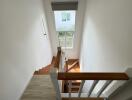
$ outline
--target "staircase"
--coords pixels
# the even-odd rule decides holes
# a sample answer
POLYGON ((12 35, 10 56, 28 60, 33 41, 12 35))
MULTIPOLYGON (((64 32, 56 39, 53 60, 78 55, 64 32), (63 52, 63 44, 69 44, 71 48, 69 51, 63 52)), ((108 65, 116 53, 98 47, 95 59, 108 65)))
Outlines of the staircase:
POLYGON ((79 63, 77 59, 72 60, 68 60, 66 64, 67 69, 66 72, 63 72, 63 70, 59 70, 61 63, 59 65, 59 63, 61 60, 61 58, 57 59, 59 57, 60 57, 61 53, 60 50, 57 54, 57 57, 53 57, 51 64, 35 72, 30 82, 22 96, 20 100, 104 100, 108 98, 109 97, 103 96, 102 95, 103 91, 115 80, 129 80, 129 78, 127 74, 125 73, 99 73, 95 72, 89 73, 81 73, 80 70, 79 63), (106 80, 105 84, 100 89, 95 97, 92 96, 92 93, 94 89, 97 85, 100 80, 106 80), (94 80, 91 86, 90 88, 89 86, 89 91, 86 93, 82 93, 82 91, 84 84, 86 80, 94 80), (65 91, 60 91, 60 89, 64 90, 65 91), (49 75, 46 75, 47 74, 49 75), (65 84, 62 84, 63 83, 65 84))
POLYGON ((84 72, 80 72, 79 63, 77 60, 72 62, 70 60, 66 61, 66 64, 62 64, 62 56, 61 49, 59 46, 58 49, 57 56, 55 62, 56 62, 52 69, 51 68, 50 75, 56 92, 57 100, 104 100, 108 98, 108 96, 104 96, 103 93, 112 82, 116 80, 118 81, 122 80, 126 81, 130 79, 126 73, 122 73, 116 72, 117 73, 103 72, 84 72), (85 93, 82 92, 83 87, 85 82, 92 80, 93 80, 93 82, 89 88, 89 90, 85 93), (105 83, 103 85, 95 95, 95 97, 93 97, 93 91, 101 80, 105 80, 105 83), (62 66, 63 65, 65 66, 62 66))
MULTIPOLYGON (((69 90, 69 85, 70 83, 67 81, 65 81, 64 93, 70 93, 68 92, 74 93, 78 93, 79 89, 80 89, 81 81, 79 80, 72 80, 71 82, 71 90, 69 90)), ((64 67, 68 67, 66 69, 67 74, 68 73, 80 72, 79 60, 77 59, 68 59, 67 64, 68 65, 64 67)))
MULTIPOLYGON (((77 59, 68 59, 67 64, 68 64, 67 68, 68 66, 67 70, 68 68, 67 72, 71 72, 69 73, 74 72, 80 72, 79 60, 77 59)), ((39 69, 39 70, 34 72, 34 75, 45 75, 49 74, 50 68, 53 67, 51 66, 55 64, 55 59, 57 58, 53 56, 51 64, 47 65, 48 66, 41 68, 43 69, 39 69)), ((80 87, 81 81, 79 80, 73 80, 71 86, 71 93, 78 93, 80 87)), ((68 87, 69 83, 67 82, 65 82, 66 87, 65 85, 63 93, 64 92, 65 93, 69 93, 70 89, 69 91, 69 85, 68 87)))
POLYGON ((52 63, 34 72, 34 75, 45 75, 49 74, 50 69, 55 62, 55 58, 54 55, 51 62, 52 63))
POLYGON ((71 89, 71 93, 78 93, 81 83, 80 81, 74 81, 73 79, 71 89))

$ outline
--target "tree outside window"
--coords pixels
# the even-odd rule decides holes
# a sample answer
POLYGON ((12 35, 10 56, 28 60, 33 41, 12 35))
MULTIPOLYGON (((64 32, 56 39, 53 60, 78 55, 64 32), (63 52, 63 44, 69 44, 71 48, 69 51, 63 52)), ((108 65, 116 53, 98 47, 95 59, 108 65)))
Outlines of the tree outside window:
POLYGON ((62 12, 61 15, 62 16, 62 20, 63 22, 70 21, 70 13, 64 12, 62 12))

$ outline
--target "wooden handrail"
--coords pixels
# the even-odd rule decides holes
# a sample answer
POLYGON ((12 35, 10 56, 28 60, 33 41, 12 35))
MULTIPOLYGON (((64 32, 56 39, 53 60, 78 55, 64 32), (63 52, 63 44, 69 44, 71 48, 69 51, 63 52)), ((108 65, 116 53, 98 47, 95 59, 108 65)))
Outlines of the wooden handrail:
POLYGON ((99 73, 95 72, 91 73, 93 72, 89 73, 69 73, 59 72, 58 75, 58 80, 129 80, 129 78, 127 74, 125 73, 99 73))
POLYGON ((55 61, 54 67, 58 69, 59 69, 59 65, 61 56, 61 47, 58 47, 57 55, 55 61))

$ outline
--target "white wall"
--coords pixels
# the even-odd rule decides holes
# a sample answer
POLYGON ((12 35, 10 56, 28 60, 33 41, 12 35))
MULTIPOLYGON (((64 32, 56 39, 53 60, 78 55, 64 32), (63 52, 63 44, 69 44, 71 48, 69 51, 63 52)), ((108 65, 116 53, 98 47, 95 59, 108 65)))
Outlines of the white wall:
MULTIPOLYGON (((82 34, 83 20, 84 14, 85 4, 86 0, 79 0, 78 9, 76 13, 76 20, 75 24, 76 23, 75 27, 76 31, 75 29, 74 41, 73 42, 74 44, 72 49, 68 49, 67 48, 66 53, 69 59, 70 58, 79 58, 80 46, 81 38, 82 34)), ((55 56, 57 52, 58 41, 57 37, 58 39, 55 27, 54 13, 51 8, 51 1, 59 1, 57 0, 46 0, 44 1, 45 3, 46 11, 47 11, 46 13, 48 21, 49 30, 51 38, 51 40, 53 51, 54 56, 55 56)), ((69 0, 64 0, 67 1, 69 0)), ((77 0, 72 0, 75 1, 77 0)))
POLYGON ((48 24, 47 22, 50 38, 51 38, 51 44, 53 52, 53 55, 56 56, 57 52, 57 48, 58 46, 57 41, 57 37, 55 27, 54 14, 51 7, 51 0, 44 0, 44 4, 46 11, 45 9, 46 13, 45 11, 47 20, 48 24))
POLYGON ((110 100, 132 100, 132 93, 131 95, 132 91, 132 81, 131 79, 130 83, 127 84, 116 93, 112 96, 108 99, 110 100))
POLYGON ((43 7, 43 1, 41 0, 0 0, 0 100, 19 100, 20 97, 28 83, 35 69, 38 69, 51 63, 52 55, 52 53, 48 36, 48 31, 46 26, 45 15, 43 7), (43 29, 42 22, 42 17, 45 25, 45 29, 43 29), (45 30, 47 34, 46 38, 43 34, 44 34, 44 30, 45 30))
POLYGON ((132 5, 132 0, 87 0, 87 5, 84 22, 83 34, 81 52, 80 57, 80 61, 81 69, 82 71, 91 72, 91 71, 96 72, 94 71, 101 72, 114 72, 125 71, 126 68, 132 66, 132 19, 131 21, 132 16, 132 12, 131 10, 132 8, 131 3, 132 5))
MULTIPOLYGON (((132 19, 131 21, 132 16, 132 12, 131 10, 132 8, 131 3, 132 5, 132 0, 87 0, 86 7, 85 17, 84 22, 83 35, 81 49, 80 59, 80 63, 81 71, 86 72, 124 72, 127 68, 132 66, 132 38, 132 19)), ((84 92, 88 91, 89 88, 91 84, 91 81, 87 81, 84 86, 83 90, 84 92)), ((104 83, 100 83, 97 88, 97 89, 95 89, 94 93, 97 93, 97 91, 103 84, 104 83)))
POLYGON ((127 73, 130 78, 128 81, 124 81, 123 85, 121 81, 119 81, 115 84, 117 85, 112 86, 112 87, 108 92, 107 90, 107 94, 111 94, 109 96, 109 100, 132 100, 132 68, 128 68, 125 72, 127 73), (112 89, 113 91, 115 87, 116 91, 112 93, 112 89), (118 87, 120 88, 116 89, 118 85, 118 87), (121 83, 122 86, 120 86, 121 83))

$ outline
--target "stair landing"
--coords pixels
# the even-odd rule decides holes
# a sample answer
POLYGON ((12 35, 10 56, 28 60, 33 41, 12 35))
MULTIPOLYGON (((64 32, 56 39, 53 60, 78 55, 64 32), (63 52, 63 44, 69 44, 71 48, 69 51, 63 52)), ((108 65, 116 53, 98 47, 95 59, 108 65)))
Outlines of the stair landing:
POLYGON ((31 80, 25 91, 22 96, 20 100, 56 100, 56 96, 54 88, 50 78, 50 75, 34 75, 31 80))

